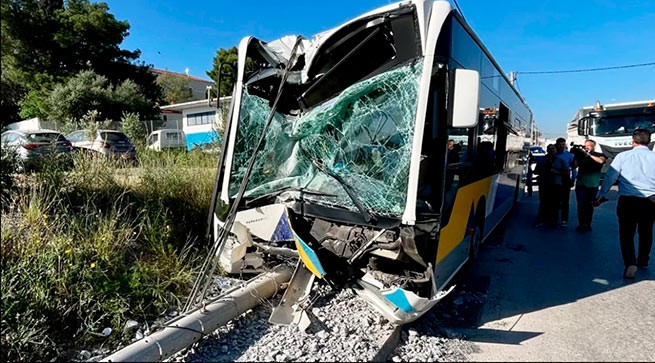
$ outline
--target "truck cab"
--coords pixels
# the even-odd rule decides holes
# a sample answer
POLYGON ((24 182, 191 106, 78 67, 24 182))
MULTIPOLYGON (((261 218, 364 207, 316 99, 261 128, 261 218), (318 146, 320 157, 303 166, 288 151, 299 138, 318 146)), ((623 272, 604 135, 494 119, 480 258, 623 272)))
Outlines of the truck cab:
MULTIPOLYGON (((569 141, 578 144, 583 144, 585 139, 590 139, 596 141, 596 151, 601 152, 608 157, 602 171, 603 175, 616 155, 632 148, 632 132, 636 129, 648 129, 651 133, 655 133, 655 100, 640 101, 602 105, 598 100, 594 106, 587 106, 578 111, 568 127, 569 141)), ((647 146, 655 152, 655 141, 647 146)))

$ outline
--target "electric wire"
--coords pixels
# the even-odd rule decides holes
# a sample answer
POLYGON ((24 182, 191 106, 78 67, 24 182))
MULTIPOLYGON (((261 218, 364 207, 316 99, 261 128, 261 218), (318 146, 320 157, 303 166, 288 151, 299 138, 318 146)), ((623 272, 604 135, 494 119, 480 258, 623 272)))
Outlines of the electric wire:
POLYGON ((237 194, 228 214, 225 222, 213 244, 213 245, 202 267, 199 275, 195 282, 186 304, 184 308, 184 312, 188 312, 192 308, 199 296, 203 300, 207 290, 212 280, 210 278, 217 266, 217 259, 221 252, 227 238, 231 231, 236 215, 237 209, 247 186, 249 177, 251 173, 256 160, 256 155, 264 143, 266 132, 270 126, 282 92, 288 76, 296 58, 296 52, 302 39, 298 37, 293 47, 283 75, 280 81, 280 85, 270 113, 262 131, 260 138, 255 148, 237 194))
MULTIPOLYGON (((640 67, 651 66, 655 65, 655 62, 651 62, 647 63, 633 64, 625 65, 608 67, 590 68, 582 69, 564 70, 542 71, 516 71, 515 73, 516 75, 521 74, 527 75, 550 74, 573 73, 589 72, 610 70, 630 68, 640 67)), ((465 20, 466 20, 457 0, 452 0, 461 16, 465 20)))
POLYGON ((655 62, 650 62, 648 63, 634 64, 617 66, 609 67, 591 68, 583 69, 565 70, 543 71, 518 71, 514 73, 526 75, 547 74, 573 73, 588 72, 609 70, 631 68, 649 66, 655 65, 655 62))

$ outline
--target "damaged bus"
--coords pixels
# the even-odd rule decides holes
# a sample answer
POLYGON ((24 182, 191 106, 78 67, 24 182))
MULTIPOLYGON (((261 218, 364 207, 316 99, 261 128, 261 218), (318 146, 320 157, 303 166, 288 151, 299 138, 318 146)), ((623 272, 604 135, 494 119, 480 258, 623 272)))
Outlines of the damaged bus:
POLYGON ((518 196, 520 173, 517 161, 526 128, 532 126, 532 113, 485 46, 447 1, 411 1, 386 5, 312 37, 288 36, 269 42, 248 36, 239 43, 236 78, 212 202, 213 252, 225 273, 257 273, 287 259, 298 264, 280 305, 275 308, 269 321, 282 324, 302 324, 308 320, 302 308, 317 278, 335 288, 352 288, 393 323, 402 324, 416 320, 453 289, 451 281, 464 264, 474 259, 481 243, 509 212, 518 196), (447 158, 447 142, 455 136, 461 141, 459 154, 447 158))

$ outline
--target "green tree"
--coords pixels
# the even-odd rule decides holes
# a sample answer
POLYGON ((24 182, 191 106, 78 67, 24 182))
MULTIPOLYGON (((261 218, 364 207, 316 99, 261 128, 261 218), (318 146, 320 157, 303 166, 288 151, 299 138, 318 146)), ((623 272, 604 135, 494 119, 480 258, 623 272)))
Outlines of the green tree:
MULTIPOLYGON (((44 101, 55 87, 82 71, 91 70, 107 78, 110 83, 119 85, 129 79, 137 85, 151 106, 161 98, 161 89, 156 83, 156 76, 150 72, 150 67, 138 61, 140 50, 131 51, 120 49, 120 45, 129 32, 129 22, 117 20, 109 11, 107 3, 92 3, 88 0, 2 0, 2 42, 1 46, 3 85, 2 97, 3 119, 12 121, 18 117, 16 112, 19 105, 23 117, 41 116, 44 111, 44 101), (10 85, 9 92, 5 92, 5 85, 10 85), (30 98, 21 102, 28 94, 30 98)), ((159 115, 156 107, 149 106, 138 111, 142 116, 155 118, 159 115)))
POLYGON ((9 77, 6 74, 3 67, 0 77, 0 114, 3 115, 3 120, 9 123, 12 122, 19 121, 18 112, 19 114, 20 108, 19 103, 25 94, 25 89, 18 83, 14 81, 9 77))
POLYGON ((157 118, 159 114, 158 107, 151 100, 147 98, 145 93, 141 86, 131 79, 126 79, 111 90, 110 97, 110 101, 108 107, 105 111, 107 119, 118 120, 123 113, 135 113, 143 116, 149 119, 157 118))
POLYGON ((137 84, 129 79, 115 86, 105 77, 88 70, 81 72, 64 83, 56 85, 45 101, 45 118, 65 124, 74 123, 82 119, 91 111, 97 111, 96 121, 120 120, 124 112, 142 115, 138 111, 148 108, 152 109, 156 106, 147 99, 137 84))
POLYGON ((8 72, 13 81, 21 84, 30 89, 40 85, 40 78, 42 74, 65 75, 69 67, 60 61, 64 55, 65 51, 58 46, 55 38, 60 29, 59 18, 59 13, 64 7, 64 0, 2 0, 2 59, 3 73, 8 72))
MULTIPOLYGON (((219 67, 221 63, 234 64, 236 68, 238 57, 238 51, 236 47, 233 47, 229 49, 220 48, 217 52, 213 59, 213 69, 205 73, 218 85, 219 67)), ((236 69, 223 65, 221 76, 220 92, 220 96, 228 96, 232 94, 235 79, 237 75, 233 73, 236 69)))
POLYGON ((165 73, 157 76, 157 82, 162 90, 164 103, 169 104, 184 102, 192 99, 192 95, 188 80, 181 77, 165 73))

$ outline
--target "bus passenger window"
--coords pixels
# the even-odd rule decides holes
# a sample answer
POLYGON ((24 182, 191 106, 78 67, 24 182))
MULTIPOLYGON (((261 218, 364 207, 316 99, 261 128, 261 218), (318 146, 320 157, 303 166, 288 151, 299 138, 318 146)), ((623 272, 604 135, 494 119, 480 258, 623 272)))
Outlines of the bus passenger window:
POLYGON ((452 139, 450 139, 449 141, 448 139, 447 163, 449 164, 456 163, 460 161, 460 157, 459 155, 462 148, 461 144, 457 143, 452 139))
POLYGON ((494 146, 491 141, 481 141, 478 145, 477 152, 473 161, 474 167, 474 174, 480 177, 485 176, 492 174, 495 169, 495 155, 494 146))
POLYGON ((490 171, 494 169, 495 161, 495 156, 493 143, 489 141, 482 141, 478 146, 478 159, 477 159, 479 166, 483 169, 481 170, 490 171))

